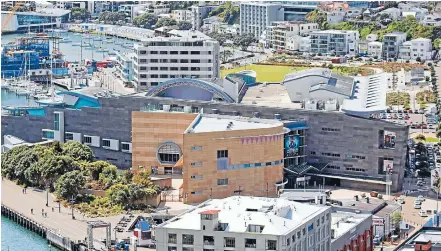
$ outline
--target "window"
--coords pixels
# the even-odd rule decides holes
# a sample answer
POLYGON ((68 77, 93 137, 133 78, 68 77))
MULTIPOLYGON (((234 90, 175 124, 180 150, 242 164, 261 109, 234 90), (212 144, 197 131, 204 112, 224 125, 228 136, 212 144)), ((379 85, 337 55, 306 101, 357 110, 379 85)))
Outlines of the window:
POLYGON ((140 59, 140 61, 139 59, 140 63, 146 63, 147 61, 147 59, 140 59))
POLYGON ((73 140, 73 133, 65 133, 65 141, 69 141, 73 140))
POLYGON ((59 131, 60 121, 60 114, 58 113, 54 113, 54 118, 55 116, 54 121, 54 130, 59 131))
POLYGON ((177 55, 178 53, 178 51, 170 51, 170 54, 173 55, 177 55))
POLYGON ((158 54, 158 52, 156 51, 150 51, 150 54, 158 54))
POLYGON ((360 168, 346 168, 347 171, 361 172, 365 172, 367 170, 360 168))
POLYGON ((168 243, 175 244, 177 243, 177 234, 170 234, 169 232, 168 237, 168 243))
POLYGON ((200 63, 200 60, 198 59, 193 59, 192 58, 191 63, 200 63))
POLYGON ((202 150, 202 146, 192 146, 191 149, 193 151, 198 151, 202 150))
POLYGON ((256 248, 256 239, 250 239, 246 238, 245 241, 245 248, 256 248))
POLYGON ((157 151, 157 155, 158 159, 161 163, 174 164, 179 160, 181 153, 181 151, 178 145, 174 143, 170 142, 166 143, 165 143, 159 147, 157 151))
POLYGON ((183 55, 188 55, 188 51, 181 51, 180 54, 183 55))
POLYGON ((158 61, 158 59, 150 59, 150 62, 153 63, 157 63, 158 61))
POLYGON ((202 162, 193 162, 192 161, 191 166, 202 166, 202 162))
POLYGON ((224 237, 224 247, 230 247, 234 248, 235 246, 235 238, 231 237, 224 237))
POLYGON ((339 132, 340 130, 341 129, 327 128, 322 128, 322 131, 339 132))
POLYGON ((178 59, 170 59, 170 63, 178 63, 178 59))
POLYGON ((160 54, 164 55, 168 54, 167 51, 160 51, 160 54))
POLYGON ((201 179, 204 177, 201 175, 195 175, 191 176, 191 179, 201 179))
POLYGON ((182 59, 181 58, 180 63, 187 63, 190 62, 186 59, 182 59))
POLYGON ((102 146, 105 147, 110 147, 110 140, 106 139, 103 139, 102 142, 102 146))
POLYGON ((215 245, 214 237, 212 236, 203 236, 203 244, 206 245, 215 245))
POLYGON ((194 251, 194 248, 188 247, 184 247, 183 246, 182 251, 194 251))
POLYGON ((200 53, 200 51, 191 51, 191 55, 199 55, 200 53))
POLYGON ((130 151, 130 143, 121 143, 121 150, 124 151, 130 151))
POLYGON ((202 194, 202 191, 192 191, 191 194, 195 195, 199 195, 202 194))
POLYGON ((314 243, 314 237, 313 236, 309 236, 309 245, 307 246, 312 247, 314 243))
POLYGON ((177 251, 177 247, 175 246, 169 246, 168 249, 168 251, 177 251))
POLYGON ((160 78, 168 78, 168 75, 162 74, 161 73, 160 78))
POLYGON ((141 71, 146 70, 147 70, 147 67, 143 66, 141 66, 140 69, 141 71))
POLYGON ((42 138, 47 139, 54 139, 54 132, 52 131, 42 131, 43 135, 42 138))
POLYGON ((145 54, 148 52, 144 51, 140 51, 140 54, 144 55, 145 54))
POLYGON ((168 71, 168 67, 160 67, 160 70, 163 71, 168 71))
POLYGON ((159 61, 162 63, 167 63, 168 61, 168 59, 160 59, 159 61))
POLYGON ((92 142, 92 137, 88 136, 83 136, 83 143, 87 144, 91 144, 92 142))
POLYGON ((217 156, 218 160, 220 158, 228 158, 228 150, 218 150, 217 152, 217 156))
POLYGON ((291 243, 291 239, 289 236, 286 240, 288 247, 291 243))
POLYGON ((183 234, 182 237, 182 244, 193 245, 194 241, 194 236, 192 235, 187 234, 183 234))
POLYGON ((173 71, 177 71, 180 69, 177 67, 170 67, 170 70, 173 71))
POLYGON ((338 166, 333 165, 329 165, 327 166, 326 167, 326 168, 333 169, 335 169, 339 170, 341 168, 338 166))
POLYGON ((324 156, 335 157, 340 157, 340 154, 330 153, 323 153, 320 155, 324 156))
POLYGON ((150 67, 151 70, 158 70, 160 68, 156 67, 150 67))
POLYGON ((224 185, 228 185, 228 178, 223 178, 225 179, 217 179, 217 185, 219 186, 224 185))
POLYGON ((267 245, 266 249, 269 250, 277 250, 277 241, 275 240, 267 240, 266 243, 266 247, 267 245))

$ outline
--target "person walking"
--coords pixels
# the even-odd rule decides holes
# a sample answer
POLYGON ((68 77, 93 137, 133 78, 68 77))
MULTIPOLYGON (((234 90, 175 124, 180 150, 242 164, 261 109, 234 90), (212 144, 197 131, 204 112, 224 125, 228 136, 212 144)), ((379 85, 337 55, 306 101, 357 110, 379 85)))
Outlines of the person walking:
POLYGON ((44 218, 44 209, 42 209, 42 215, 44 218))
POLYGON ((52 212, 54 212, 54 208, 52 206, 52 212))
POLYGON ((31 214, 33 214, 33 209, 31 207, 31 214))

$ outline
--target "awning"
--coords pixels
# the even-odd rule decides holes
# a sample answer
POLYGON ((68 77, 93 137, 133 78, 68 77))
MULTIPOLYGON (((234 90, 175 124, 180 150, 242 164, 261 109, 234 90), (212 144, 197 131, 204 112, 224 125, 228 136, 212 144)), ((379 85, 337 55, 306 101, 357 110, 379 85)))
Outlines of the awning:
POLYGON ((183 156, 184 155, 182 155, 174 166, 174 167, 183 168, 184 163, 183 156))
POLYGON ((299 175, 301 175, 308 172, 320 172, 329 164, 327 163, 310 163, 304 162, 304 163, 297 165, 292 165, 285 168, 284 169, 289 172, 299 175))

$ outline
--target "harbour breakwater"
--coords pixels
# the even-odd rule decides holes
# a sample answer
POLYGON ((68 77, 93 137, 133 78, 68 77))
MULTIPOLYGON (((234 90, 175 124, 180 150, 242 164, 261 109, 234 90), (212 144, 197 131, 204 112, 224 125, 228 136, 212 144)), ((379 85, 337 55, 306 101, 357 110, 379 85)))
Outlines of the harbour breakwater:
POLYGON ((1 214, 14 222, 27 229, 38 234, 38 235, 47 240, 48 243, 64 251, 83 251, 87 250, 85 246, 78 244, 66 237, 64 237, 53 230, 46 227, 42 224, 31 219, 27 217, 23 214, 17 211, 2 204, 1 207, 1 214))

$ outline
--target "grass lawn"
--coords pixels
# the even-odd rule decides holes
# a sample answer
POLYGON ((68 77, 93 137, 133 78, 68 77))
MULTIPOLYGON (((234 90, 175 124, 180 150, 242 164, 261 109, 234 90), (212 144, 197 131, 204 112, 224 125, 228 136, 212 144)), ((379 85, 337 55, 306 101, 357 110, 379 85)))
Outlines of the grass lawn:
POLYGON ((301 67, 283 66, 261 65, 256 65, 252 64, 254 65, 249 65, 236 68, 233 69, 221 70, 221 76, 223 77, 231 73, 235 73, 239 72, 243 70, 252 70, 256 72, 257 76, 257 82, 281 82, 284 78, 286 74, 306 69, 309 69, 306 67, 301 67))
POLYGON ((414 138, 413 139, 418 142, 427 143, 438 143, 441 141, 437 138, 433 137, 426 137, 426 140, 425 141, 421 141, 414 138))

